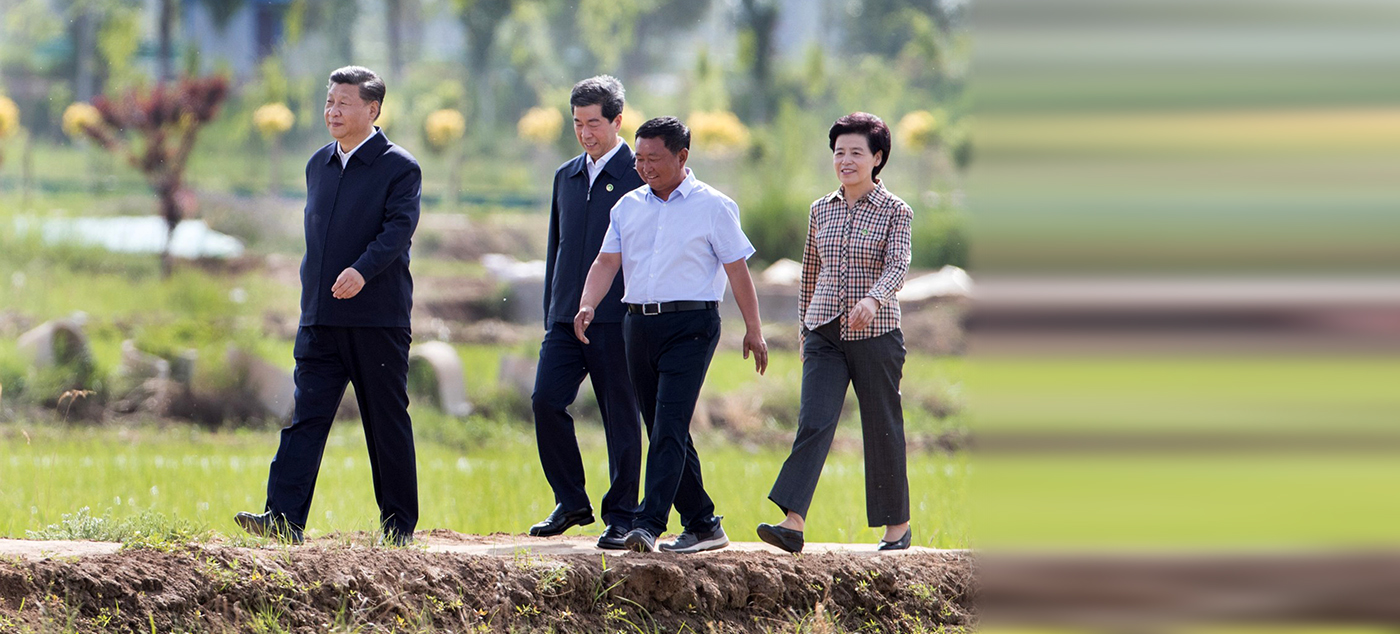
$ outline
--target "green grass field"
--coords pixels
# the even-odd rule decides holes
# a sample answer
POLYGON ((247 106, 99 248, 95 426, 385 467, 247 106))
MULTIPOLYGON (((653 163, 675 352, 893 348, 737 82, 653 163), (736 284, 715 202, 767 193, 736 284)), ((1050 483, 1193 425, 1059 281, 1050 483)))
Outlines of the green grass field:
POLYGON ((972 492, 975 544, 980 547, 1015 546, 1272 548, 1277 547, 1396 546, 1400 505, 1393 493, 1400 484, 1400 428, 1400 393, 1393 388, 1400 376, 1400 359, 1382 356, 1318 357, 1274 355, 1269 357, 1071 358, 1010 358, 969 360, 964 368, 969 388, 969 415, 976 429, 1004 436, 1034 434, 1047 442, 1070 438, 1070 446, 1058 450, 976 455, 972 492), (1086 438, 1107 443, 1077 450, 1074 443, 1086 438))
MULTIPOLYGON (((170 518, 190 521, 225 536, 239 533, 230 518, 239 510, 261 510, 269 461, 276 449, 276 431, 208 433, 184 429, 39 429, 18 425, 5 429, 0 447, 0 535, 16 538, 62 520, 62 516, 87 506, 92 514, 123 518, 151 510, 170 518)), ((538 463, 532 433, 522 426, 499 430, 480 448, 461 452, 433 442, 419 442, 418 459, 422 529, 445 528, 468 533, 521 533, 554 507, 538 463)), ((765 496, 787 452, 780 448, 746 449, 727 443, 716 434, 698 438, 707 486, 733 540, 753 541, 753 526, 782 517, 765 496)), ((353 421, 338 423, 323 461, 309 528, 312 536, 333 531, 373 530, 377 519, 362 431, 353 421)), ((948 548, 967 547, 969 540, 966 506, 967 466, 965 457, 922 454, 910 458, 911 503, 918 544, 948 548)), ((831 455, 810 514, 808 538, 813 541, 875 542, 880 533, 865 526, 862 462, 859 453, 842 452, 831 455)), ((606 485, 606 459, 599 430, 586 426, 582 432, 591 497, 600 500, 606 485)), ((583 531, 595 535, 603 530, 600 522, 583 531)))

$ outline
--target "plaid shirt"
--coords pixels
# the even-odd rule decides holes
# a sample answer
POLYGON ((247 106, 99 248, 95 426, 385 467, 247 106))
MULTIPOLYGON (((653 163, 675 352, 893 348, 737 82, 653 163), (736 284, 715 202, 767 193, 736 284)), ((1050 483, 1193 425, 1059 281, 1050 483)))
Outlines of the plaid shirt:
POLYGON ((900 327, 900 308, 895 295, 903 286, 911 257, 911 208, 903 201, 886 190, 878 179, 875 189, 856 202, 852 213, 844 197, 844 187, 815 201, 810 208, 809 228, 804 252, 799 304, 802 322, 810 330, 840 317, 842 340, 859 340, 878 336, 900 327), (851 332, 846 317, 863 297, 872 297, 881 304, 873 321, 862 330, 851 332))

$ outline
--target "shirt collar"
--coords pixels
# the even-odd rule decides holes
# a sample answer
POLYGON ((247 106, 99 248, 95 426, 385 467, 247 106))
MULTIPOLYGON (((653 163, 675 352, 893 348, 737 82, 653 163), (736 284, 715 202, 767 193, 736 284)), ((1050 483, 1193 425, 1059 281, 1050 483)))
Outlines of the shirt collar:
MULTIPOLYGON (((327 162, 331 162, 332 160, 341 159, 343 165, 348 163, 348 160, 373 140, 382 137, 382 131, 378 126, 374 126, 374 131, 354 148, 346 153, 341 153, 341 147, 338 140, 333 142, 333 151, 327 162)), ((368 164, 373 162, 373 156, 367 157, 362 156, 361 160, 368 164)), ((385 141, 387 145, 387 138, 385 141)))
MULTIPOLYGON (((698 181, 695 178, 691 169, 688 167, 684 168, 687 177, 673 191, 671 200, 675 200, 674 196, 679 193, 682 199, 688 198, 698 185, 698 181)), ((663 201, 652 191, 651 186, 647 186, 647 195, 659 202, 669 202, 663 201)))
MULTIPOLYGON (((875 178, 875 188, 855 202, 859 203, 863 200, 867 200, 874 204, 877 204, 883 201, 886 191, 881 180, 877 178, 875 178)), ((845 201, 845 197, 844 184, 827 196, 827 200, 845 201)))
POLYGON ((593 161, 591 156, 584 154, 585 164, 590 164, 600 169, 606 166, 610 160, 614 157, 625 144, 625 141, 618 135, 617 142, 613 148, 606 153, 596 161, 593 161))

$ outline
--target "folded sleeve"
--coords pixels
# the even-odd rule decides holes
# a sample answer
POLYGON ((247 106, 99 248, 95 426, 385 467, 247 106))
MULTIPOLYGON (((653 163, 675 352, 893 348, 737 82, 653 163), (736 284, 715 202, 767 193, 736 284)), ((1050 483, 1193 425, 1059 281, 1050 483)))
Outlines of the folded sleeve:
POLYGON ((742 229, 737 204, 727 198, 722 200, 721 209, 713 215, 710 237, 711 246, 722 263, 730 263, 751 257, 756 251, 742 229))

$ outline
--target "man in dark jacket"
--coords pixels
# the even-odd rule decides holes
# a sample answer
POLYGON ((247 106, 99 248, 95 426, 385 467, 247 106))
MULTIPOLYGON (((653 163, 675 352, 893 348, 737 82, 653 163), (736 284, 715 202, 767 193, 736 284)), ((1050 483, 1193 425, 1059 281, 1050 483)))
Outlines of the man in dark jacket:
POLYGON ((593 345, 585 346, 574 336, 572 323, 590 264, 596 257, 608 227, 610 210, 620 197, 643 184, 635 169, 632 149, 619 136, 625 89, 617 79, 605 75, 584 80, 575 85, 570 98, 575 132, 584 153, 563 164, 555 173, 549 227, 544 301, 546 334, 542 344, 532 401, 541 463, 557 504, 547 519, 531 527, 530 535, 552 536, 595 520, 585 487, 585 474, 571 416, 568 411, 586 375, 591 377, 605 430, 609 460, 610 488, 601 501, 600 512, 607 526, 597 543, 600 548, 621 549, 637 506, 641 452, 641 437, 637 400, 627 373, 621 326, 624 309, 621 300, 623 281, 620 274, 612 281, 611 289, 598 305, 593 345))
POLYGON ((418 518, 415 452, 408 407, 407 380, 412 281, 409 270, 409 246, 420 215, 421 171, 413 155, 390 142, 375 125, 385 94, 384 82, 371 70, 351 65, 331 73, 324 120, 334 141, 316 152, 306 166, 307 194, 304 223, 307 250, 301 268, 301 317, 295 343, 295 404, 291 424, 281 431, 280 445, 270 469, 265 510, 262 514, 238 513, 234 520, 248 532, 300 543, 309 512, 315 483, 330 426, 348 383, 353 382, 365 432, 384 543, 410 543, 418 518))

